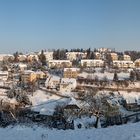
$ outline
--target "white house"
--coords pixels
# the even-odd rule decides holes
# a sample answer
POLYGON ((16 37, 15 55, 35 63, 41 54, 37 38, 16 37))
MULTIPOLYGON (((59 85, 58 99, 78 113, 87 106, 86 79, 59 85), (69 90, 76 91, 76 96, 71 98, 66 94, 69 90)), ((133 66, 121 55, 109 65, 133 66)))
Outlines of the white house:
POLYGON ((83 53, 85 52, 67 52, 66 55, 68 60, 72 61, 78 59, 76 58, 81 58, 82 59, 86 58, 87 54, 87 52, 83 53))
POLYGON ((125 55, 124 53, 123 58, 123 60, 126 61, 131 61, 131 57, 129 55, 125 55))
POLYGON ((116 60, 117 61, 113 61, 113 67, 122 68, 134 68, 135 66, 133 61, 128 61, 116 60))
POLYGON ((60 82, 60 77, 56 76, 49 76, 46 81, 45 84, 46 88, 51 89, 55 89, 59 88, 60 82))
POLYGON ((104 65, 104 61, 103 60, 95 59, 84 59, 82 60, 81 61, 81 66, 90 67, 103 67, 104 65))
POLYGON ((80 70, 79 68, 64 68, 64 70, 63 74, 64 78, 77 78, 78 74, 80 70))
POLYGON ((101 53, 97 52, 94 52, 95 58, 97 59, 101 59, 102 57, 101 53))
POLYGON ((135 63, 135 67, 138 68, 140 68, 140 58, 138 59, 136 59, 134 63, 135 63))
POLYGON ((76 88, 77 84, 76 79, 72 78, 62 78, 60 84, 60 92, 70 92, 76 88))
POLYGON ((23 62, 27 60, 27 56, 25 55, 18 55, 18 60, 21 62, 23 62))
POLYGON ((0 62, 4 60, 7 60, 9 57, 14 58, 14 56, 9 54, 0 54, 0 62))
POLYGON ((64 67, 62 68, 67 67, 71 67, 72 66, 72 62, 69 60, 49 60, 48 63, 48 67, 51 68, 58 67, 56 68, 61 68, 64 67))
POLYGON ((28 61, 32 62, 33 60, 37 60, 38 62, 39 59, 37 54, 35 53, 29 53, 31 54, 26 54, 27 58, 28 61))
POLYGON ((3 81, 7 81, 8 77, 8 71, 0 71, 0 80, 3 81))
POLYGON ((107 52, 111 52, 112 50, 108 48, 100 48, 99 47, 98 52, 103 53, 107 52))
POLYGON ((21 71, 27 70, 27 64, 21 63, 20 64, 19 62, 18 67, 21 71))

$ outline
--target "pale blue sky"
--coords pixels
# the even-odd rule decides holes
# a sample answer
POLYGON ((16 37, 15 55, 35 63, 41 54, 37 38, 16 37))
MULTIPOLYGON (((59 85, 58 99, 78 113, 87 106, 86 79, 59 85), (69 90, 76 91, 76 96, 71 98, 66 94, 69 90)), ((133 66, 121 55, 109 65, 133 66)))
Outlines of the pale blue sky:
POLYGON ((26 52, 33 51, 37 51, 42 49, 61 48, 68 48, 66 49, 75 48, 96 48, 103 47, 116 48, 116 50, 140 50, 140 0, 0 0, 0 53, 15 52, 16 50, 26 52))

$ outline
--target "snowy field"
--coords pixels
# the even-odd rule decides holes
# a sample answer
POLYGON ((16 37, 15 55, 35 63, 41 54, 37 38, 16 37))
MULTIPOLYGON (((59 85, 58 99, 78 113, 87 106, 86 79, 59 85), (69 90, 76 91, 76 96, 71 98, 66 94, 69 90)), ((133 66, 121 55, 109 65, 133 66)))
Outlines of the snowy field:
POLYGON ((31 127, 19 126, 4 128, 0 128, 0 139, 3 140, 79 140, 77 139, 84 140, 140 140, 140 123, 136 123, 134 124, 130 124, 119 126, 113 126, 109 128, 93 129, 87 129, 69 130, 50 130, 48 129, 35 126, 31 127))

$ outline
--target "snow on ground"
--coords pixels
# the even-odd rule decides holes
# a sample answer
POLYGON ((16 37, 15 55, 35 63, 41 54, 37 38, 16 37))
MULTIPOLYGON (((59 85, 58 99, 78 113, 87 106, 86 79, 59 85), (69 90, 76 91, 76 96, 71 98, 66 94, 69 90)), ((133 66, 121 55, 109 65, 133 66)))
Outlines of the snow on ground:
POLYGON ((39 90, 37 90, 32 97, 31 95, 30 97, 30 101, 31 99, 32 105, 33 107, 31 108, 35 111, 40 112, 40 114, 53 115, 54 111, 55 111, 55 107, 59 104, 60 105, 65 103, 68 102, 68 99, 59 97, 59 96, 46 92, 39 90))
MULTIPOLYGON (((81 77, 87 78, 89 76, 91 78, 95 78, 96 76, 100 79, 98 80, 101 80, 105 77, 109 78, 107 79, 109 80, 113 80, 114 74, 115 73, 103 72, 105 73, 97 72, 91 74, 86 72, 83 72, 78 75, 81 77)), ((128 73, 123 72, 119 72, 121 73, 118 73, 118 76, 120 80, 128 79, 130 75, 128 71, 128 73)))
POLYGON ((113 126, 108 128, 104 128, 96 129, 95 128, 91 129, 85 129, 67 130, 59 130, 53 129, 53 130, 45 128, 34 126, 30 127, 20 126, 16 126, 12 127, 10 126, 7 128, 0 128, 0 135, 2 139, 3 140, 78 140, 76 139, 85 140, 126 140, 140 140, 140 123, 136 123, 134 124, 130 124, 119 126, 113 126))

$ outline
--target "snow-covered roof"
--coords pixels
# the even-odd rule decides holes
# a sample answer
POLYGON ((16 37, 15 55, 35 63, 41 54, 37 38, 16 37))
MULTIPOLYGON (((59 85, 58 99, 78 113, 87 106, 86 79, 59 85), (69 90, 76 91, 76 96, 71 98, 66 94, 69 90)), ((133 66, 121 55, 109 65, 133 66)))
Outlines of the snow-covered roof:
POLYGON ((62 62, 70 62, 71 64, 71 61, 69 60, 49 60, 49 62, 57 62, 55 63, 62 62))
POLYGON ((7 56, 14 56, 11 54, 0 54, 0 56, 4 56, 2 57, 7 56))
POLYGON ((76 82, 76 79, 74 78, 62 78, 61 80, 61 84, 65 84, 74 83, 76 82))
POLYGON ((130 59, 130 56, 125 54, 124 53, 123 57, 129 57, 130 59))
POLYGON ((110 53, 110 55, 116 55, 117 57, 117 53, 110 53))
POLYGON ((77 68, 64 68, 64 71, 70 70, 73 71, 79 71, 81 69, 77 68))
POLYGON ((34 71, 30 70, 26 70, 25 69, 24 74, 28 74, 35 73, 34 71))
POLYGON ((8 71, 0 71, 0 75, 8 75, 8 71))
POLYGON ((114 60, 113 63, 133 63, 133 61, 129 60, 131 61, 119 60, 114 60))
POLYGON ((21 63, 19 63, 18 66, 21 67, 27 67, 27 64, 21 63))
POLYGON ((136 59, 135 62, 140 62, 140 58, 138 59, 136 59))
POLYGON ((97 59, 82 59, 81 62, 89 62, 87 61, 92 62, 105 62, 103 60, 97 59))

